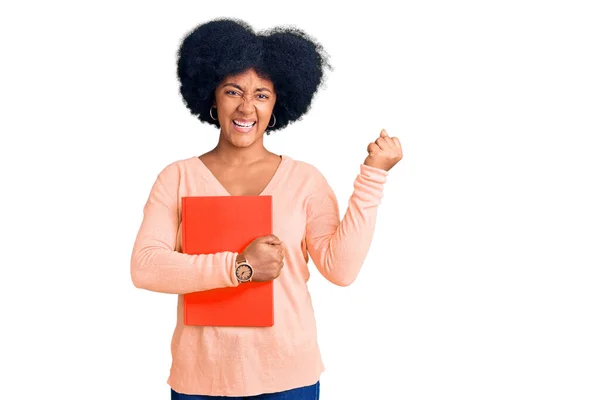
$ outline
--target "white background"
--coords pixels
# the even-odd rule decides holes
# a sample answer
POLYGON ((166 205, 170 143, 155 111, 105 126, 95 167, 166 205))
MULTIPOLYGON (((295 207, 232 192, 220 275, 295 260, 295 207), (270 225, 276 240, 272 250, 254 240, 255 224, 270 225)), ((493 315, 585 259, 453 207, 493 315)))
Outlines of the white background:
POLYGON ((403 144, 404 159, 390 172, 371 250, 356 283, 343 289, 324 281, 311 263, 310 287, 318 319, 319 341, 327 369, 322 378, 322 399, 528 399, 600 399, 600 213, 598 136, 600 132, 600 16, 592 1, 417 1, 386 5, 382 2, 347 3, 262 1, 83 2, 12 2, 0 11, 1 70, 1 276, 0 399, 166 399, 176 297, 133 288, 128 265, 143 206, 156 175, 168 162, 206 152, 216 143, 217 131, 191 117, 179 96, 174 61, 181 38, 197 24, 222 16, 243 18, 258 29, 291 23, 321 41, 335 65, 306 118, 265 140, 269 150, 314 164, 324 173, 337 195, 343 212, 368 144, 384 127, 403 144))

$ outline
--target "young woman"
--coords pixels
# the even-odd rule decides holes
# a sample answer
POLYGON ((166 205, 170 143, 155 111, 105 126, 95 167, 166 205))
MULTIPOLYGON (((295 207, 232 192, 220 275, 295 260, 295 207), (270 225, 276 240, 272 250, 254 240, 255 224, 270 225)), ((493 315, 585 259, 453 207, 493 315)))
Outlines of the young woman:
POLYGON ((214 20, 199 26, 186 36, 179 51, 178 68, 181 94, 189 110, 203 122, 216 126, 221 131, 217 145, 207 153, 172 162, 159 173, 144 208, 144 217, 134 245, 131 262, 132 281, 137 288, 179 295, 176 325, 171 345, 173 361, 168 381, 173 399, 208 399, 214 396, 261 399, 318 399, 320 375, 324 369, 317 341, 315 317, 307 286, 309 257, 325 278, 337 285, 347 286, 356 278, 369 249, 388 171, 403 158, 400 143, 384 131, 367 148, 367 155, 359 170, 345 215, 341 221, 336 197, 323 175, 310 164, 270 152, 263 144, 264 135, 282 129, 306 113, 315 93, 320 86, 328 63, 321 46, 300 30, 279 28, 257 34, 245 22, 233 20, 214 20), (256 238, 242 253, 226 252, 212 254, 190 255, 181 253, 181 197, 186 196, 213 196, 271 195, 273 199, 273 235, 256 238), (274 281, 275 324, 268 328, 187 326, 183 324, 183 294, 244 284, 238 266, 243 263, 251 264, 252 281, 274 281))

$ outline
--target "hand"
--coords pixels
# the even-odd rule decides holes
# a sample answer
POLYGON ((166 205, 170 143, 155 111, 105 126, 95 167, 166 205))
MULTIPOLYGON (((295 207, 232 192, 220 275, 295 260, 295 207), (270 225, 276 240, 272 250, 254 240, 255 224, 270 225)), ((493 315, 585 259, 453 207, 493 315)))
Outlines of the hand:
POLYGON ((369 144, 367 150, 369 154, 365 159, 364 164, 370 166, 382 169, 388 171, 401 160, 403 156, 400 142, 397 137, 390 137, 384 129, 380 132, 380 137, 376 141, 369 144))
POLYGON ((252 281, 258 282, 269 281, 275 279, 280 275, 283 264, 283 245, 280 239, 273 235, 258 237, 245 248, 242 253, 253 269, 253 276, 252 281))

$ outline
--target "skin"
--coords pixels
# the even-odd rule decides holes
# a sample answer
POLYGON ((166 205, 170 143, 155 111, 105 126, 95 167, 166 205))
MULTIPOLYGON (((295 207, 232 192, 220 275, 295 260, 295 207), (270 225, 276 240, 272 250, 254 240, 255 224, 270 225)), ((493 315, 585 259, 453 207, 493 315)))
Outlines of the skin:
POLYGON ((215 148, 208 152, 205 156, 213 156, 228 165, 243 167, 247 167, 260 160, 277 156, 266 149, 263 142, 264 133, 268 126, 277 97, 272 82, 257 75, 253 69, 243 74, 227 77, 218 85, 215 91, 215 101, 213 107, 213 116, 216 112, 221 127, 219 140, 215 148), (249 132, 245 133, 239 132, 234 127, 233 120, 256 121, 254 128, 249 132))
MULTIPOLYGON (((227 77, 216 87, 213 115, 217 115, 221 129, 218 143, 215 148, 199 157, 231 195, 258 195, 267 184, 277 169, 281 160, 280 156, 267 150, 263 144, 264 132, 271 121, 273 109, 277 98, 272 81, 261 77, 252 69, 241 74, 227 77), (234 125, 234 120, 246 123, 255 122, 253 128, 247 132, 240 132, 234 125)), ((283 242, 273 234, 256 239, 245 248, 242 254, 253 267, 254 272, 253 281, 267 281, 279 277, 283 264, 283 242)), ((365 165, 389 171, 403 158, 401 145, 398 138, 389 136, 384 128, 374 141, 368 144, 365 165)))

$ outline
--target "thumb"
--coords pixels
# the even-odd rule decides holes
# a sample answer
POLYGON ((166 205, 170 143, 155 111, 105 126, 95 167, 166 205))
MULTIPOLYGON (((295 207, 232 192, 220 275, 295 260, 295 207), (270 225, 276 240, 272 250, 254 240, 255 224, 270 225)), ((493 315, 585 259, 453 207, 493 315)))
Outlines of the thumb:
POLYGON ((263 243, 265 243, 273 245, 277 245, 281 244, 281 240, 276 236, 272 234, 264 237, 265 239, 263 243))

